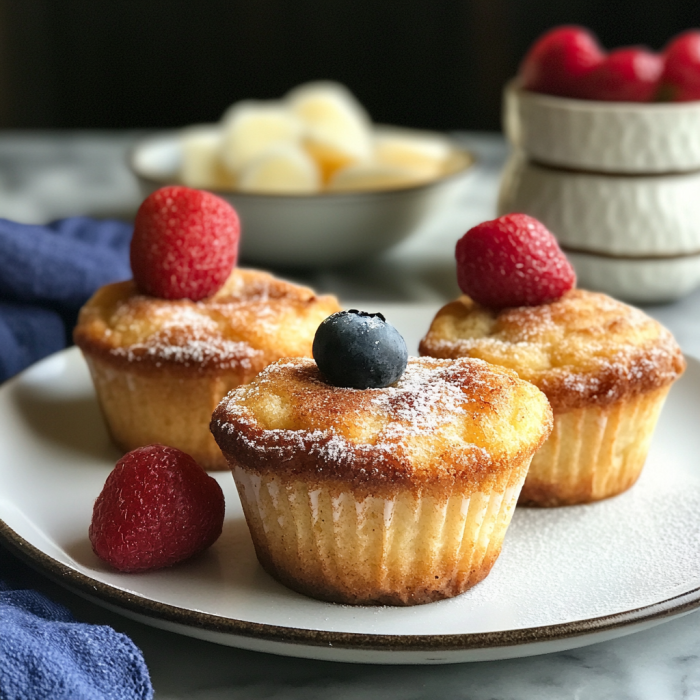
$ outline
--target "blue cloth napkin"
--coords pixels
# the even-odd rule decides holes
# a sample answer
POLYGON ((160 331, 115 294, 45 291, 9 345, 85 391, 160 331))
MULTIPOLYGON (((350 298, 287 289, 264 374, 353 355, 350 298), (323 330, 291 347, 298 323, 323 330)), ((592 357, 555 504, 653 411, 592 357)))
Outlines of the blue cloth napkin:
POLYGON ((0 382, 47 355, 67 346, 80 308, 99 287, 107 283, 130 278, 129 248, 132 231, 131 224, 113 220, 97 220, 85 217, 72 217, 45 226, 21 224, 0 218, 0 382))
POLYGON ((77 622, 66 608, 31 590, 9 590, 6 584, 0 580, 0 697, 4 700, 152 700, 153 690, 148 671, 141 652, 128 637, 108 627, 77 622))

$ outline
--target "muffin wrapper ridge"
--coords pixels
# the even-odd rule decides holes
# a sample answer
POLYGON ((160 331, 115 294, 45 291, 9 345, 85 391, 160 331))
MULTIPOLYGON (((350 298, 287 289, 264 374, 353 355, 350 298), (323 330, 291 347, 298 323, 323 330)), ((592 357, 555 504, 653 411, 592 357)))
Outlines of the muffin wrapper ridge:
POLYGON ((499 554, 529 463, 529 458, 514 467, 491 491, 464 492, 457 487, 439 497, 401 488, 390 498, 370 496, 358 498, 350 484, 321 485, 298 478, 286 481, 278 475, 260 474, 234 464, 232 469, 259 561, 268 573, 292 589, 319 599, 347 604, 410 605, 425 603, 460 594, 487 576, 499 554))
POLYGON ((242 382, 238 376, 219 375, 183 377, 162 368, 158 372, 147 375, 141 372, 113 368, 109 363, 84 354, 93 380, 101 409, 112 438, 120 449, 127 451, 149 444, 158 443, 178 448, 193 457, 203 468, 213 470, 227 470, 228 466, 208 427, 212 412, 224 395, 242 382))
POLYGON ((646 459, 655 425, 670 387, 670 385, 606 406, 592 406, 554 414, 554 426, 551 435, 534 456, 518 504, 546 507, 587 503, 615 496, 630 488, 639 477, 646 459))

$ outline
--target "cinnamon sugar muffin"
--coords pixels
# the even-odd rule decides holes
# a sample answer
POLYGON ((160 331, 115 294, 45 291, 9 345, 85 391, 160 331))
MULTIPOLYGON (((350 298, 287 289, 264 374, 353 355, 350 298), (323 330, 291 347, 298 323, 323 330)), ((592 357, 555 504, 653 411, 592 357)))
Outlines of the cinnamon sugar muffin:
POLYGON ((521 503, 542 506, 565 505, 595 501, 623 492, 637 480, 646 458, 654 426, 671 384, 682 374, 686 363, 671 333, 641 311, 601 294, 575 289, 549 304, 494 310, 483 307, 464 295, 440 309, 420 346, 420 354, 443 358, 474 357, 515 370, 521 378, 533 383, 545 393, 554 410, 554 430, 540 451, 534 457, 521 496, 521 503))
POLYGON ((233 388, 251 380, 269 363, 286 356, 310 356, 314 334, 321 320, 340 309, 337 300, 330 296, 316 297, 312 290, 277 279, 267 273, 236 268, 221 289, 209 298, 195 302, 187 299, 167 300, 139 294, 133 281, 110 284, 98 290, 82 309, 74 335, 75 343, 81 348, 91 372, 102 411, 113 439, 120 448, 128 451, 153 442, 180 448, 207 469, 226 469, 226 463, 208 429, 213 410, 225 394, 233 388))
POLYGON ((357 390, 329 385, 311 359, 284 359, 268 367, 255 380, 226 396, 213 415, 211 429, 233 472, 260 564, 273 576, 295 590, 323 600, 353 604, 414 605, 458 595, 483 579, 496 561, 532 456, 551 430, 551 410, 543 394, 513 372, 473 359, 447 360, 411 357, 403 377, 387 388, 357 390))

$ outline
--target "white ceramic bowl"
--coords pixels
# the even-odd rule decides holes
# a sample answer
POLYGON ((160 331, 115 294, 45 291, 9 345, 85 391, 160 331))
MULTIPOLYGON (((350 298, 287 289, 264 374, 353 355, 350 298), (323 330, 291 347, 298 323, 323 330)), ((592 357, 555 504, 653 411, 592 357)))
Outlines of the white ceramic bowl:
POLYGON ((603 291, 614 297, 638 304, 652 304, 670 302, 688 294, 700 285, 700 255, 663 258, 635 258, 609 257, 601 255, 567 251, 567 255, 576 271, 579 287, 603 291))
POLYGON ((700 173, 669 175, 609 175, 561 170, 532 163, 521 153, 516 152, 508 162, 502 178, 498 205, 499 213, 524 212, 542 221, 557 237, 576 269, 579 285, 639 303, 665 302, 681 297, 700 285, 700 173))
POLYGON ((561 170, 533 163, 517 151, 510 159, 503 173, 499 195, 499 211, 504 212, 521 211, 538 218, 554 232, 562 245, 571 249, 625 256, 670 256, 700 254, 700 172, 669 175, 635 175, 621 176, 561 170))
POLYGON ((628 300, 642 303, 663 302, 681 297, 700 285, 700 102, 674 103, 619 103, 568 99, 521 90, 514 80, 504 90, 504 130, 515 150, 504 171, 499 196, 499 213, 524 212, 541 220, 556 236, 574 264, 580 286, 600 290, 628 300))
MULTIPOLYGON (((450 175, 410 188, 366 192, 326 193, 310 195, 277 195, 216 191, 215 193, 230 202, 238 212, 242 222, 241 257, 246 262, 285 267, 331 266, 357 261, 382 252, 411 234, 429 217, 448 204, 463 188, 472 171, 473 156, 455 145, 461 165, 450 175)), ((181 155, 178 132, 168 132, 145 139, 132 150, 129 164, 140 183, 145 195, 167 184, 177 184, 181 155)))
POLYGON ((570 99, 521 90, 516 81, 511 81, 504 90, 503 121, 505 133, 512 144, 527 153, 530 159, 550 165, 603 172, 648 174, 700 170, 700 102, 658 103, 620 103, 570 99))

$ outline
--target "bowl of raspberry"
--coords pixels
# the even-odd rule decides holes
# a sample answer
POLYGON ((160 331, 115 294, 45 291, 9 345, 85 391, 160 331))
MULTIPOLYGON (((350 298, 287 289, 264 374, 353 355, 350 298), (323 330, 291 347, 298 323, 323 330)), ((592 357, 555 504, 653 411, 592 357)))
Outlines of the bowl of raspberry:
POLYGON ((666 302, 684 295, 700 285, 700 66, 700 30, 689 30, 672 39, 659 54, 643 47, 626 47, 605 51, 590 31, 573 25, 552 29, 537 40, 523 59, 517 77, 504 88, 503 128, 514 150, 503 174, 499 196, 499 213, 524 212, 539 219, 554 232, 574 264, 582 284, 639 303, 666 302))

